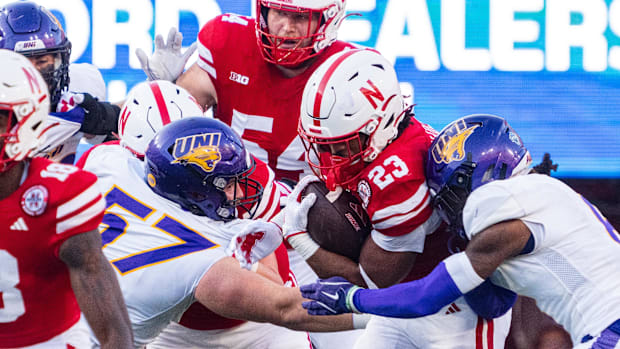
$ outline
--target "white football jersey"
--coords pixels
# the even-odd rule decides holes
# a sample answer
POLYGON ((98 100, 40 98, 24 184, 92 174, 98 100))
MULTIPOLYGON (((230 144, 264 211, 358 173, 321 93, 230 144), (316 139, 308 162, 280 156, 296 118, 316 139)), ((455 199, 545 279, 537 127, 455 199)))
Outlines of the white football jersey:
POLYGON ((226 223, 194 215, 182 209, 176 204, 154 193, 144 180, 145 172, 143 162, 119 145, 102 144, 92 149, 87 155, 84 169, 97 174, 100 188, 106 199, 107 208, 100 230, 103 242, 103 251, 116 271, 132 324, 136 345, 141 346, 153 340, 170 321, 177 321, 194 299, 194 290, 205 272, 215 263, 225 256, 225 249, 231 238, 247 221, 241 219, 226 223))
POLYGON ((538 307, 551 316, 571 334, 574 343, 580 343, 582 338, 587 335, 595 336, 620 317, 620 236, 592 204, 561 181, 544 175, 530 174, 492 182, 475 189, 468 199, 463 212, 464 229, 470 239, 479 232, 498 222, 514 219, 521 219, 531 231, 535 242, 533 251, 508 259, 501 264, 490 278, 494 283, 536 300, 538 307))

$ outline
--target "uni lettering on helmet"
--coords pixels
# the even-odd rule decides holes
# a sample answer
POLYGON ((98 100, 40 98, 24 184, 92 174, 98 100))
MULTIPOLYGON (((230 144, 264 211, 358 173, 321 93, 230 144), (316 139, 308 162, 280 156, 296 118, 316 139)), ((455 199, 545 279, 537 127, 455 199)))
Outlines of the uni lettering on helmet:
POLYGON ((219 145, 221 137, 221 133, 203 133, 205 134, 200 134, 177 138, 172 153, 174 159, 171 163, 194 164, 200 167, 207 172, 212 172, 217 164, 221 159, 221 155, 219 149, 219 145))
POLYGON ((453 161, 460 161, 464 159, 465 155, 464 145, 466 141, 477 127, 481 125, 475 125, 468 128, 464 120, 458 120, 448 129, 441 135, 436 144, 431 151, 432 152, 433 160, 437 163, 445 163, 447 164, 453 161))

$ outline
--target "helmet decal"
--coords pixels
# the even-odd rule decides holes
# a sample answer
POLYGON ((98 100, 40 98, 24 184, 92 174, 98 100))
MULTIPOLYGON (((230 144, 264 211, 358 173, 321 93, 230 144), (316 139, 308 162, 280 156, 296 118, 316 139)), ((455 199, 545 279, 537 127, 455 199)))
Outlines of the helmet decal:
POLYGON ((430 150, 434 161, 437 163, 449 163, 455 161, 460 161, 464 159, 465 155, 465 142, 479 125, 474 125, 468 128, 464 120, 461 119, 449 126, 436 141, 434 147, 430 150))
POLYGON ((374 100, 378 100, 380 102, 384 102, 385 98, 381 92, 375 84, 369 79, 367 82, 370 87, 370 89, 365 87, 360 87, 360 91, 369 102, 375 110, 378 106, 378 103, 374 100))
POLYGON ((206 172, 212 172, 217 164, 221 159, 221 155, 219 151, 219 141, 222 134, 214 133, 206 133, 204 134, 194 135, 186 137, 178 138, 175 143, 172 154, 175 160, 171 163, 193 164, 199 166, 206 172))

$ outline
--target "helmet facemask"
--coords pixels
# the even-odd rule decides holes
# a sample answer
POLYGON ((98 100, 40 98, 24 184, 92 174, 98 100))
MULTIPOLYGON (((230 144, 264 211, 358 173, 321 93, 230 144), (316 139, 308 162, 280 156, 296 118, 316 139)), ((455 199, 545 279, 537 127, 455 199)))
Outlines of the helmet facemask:
POLYGON ((263 57, 267 62, 289 68, 296 68, 317 55, 336 39, 336 32, 342 19, 344 11, 344 3, 340 0, 333 1, 324 7, 311 8, 298 6, 293 3, 286 3, 282 1, 257 0, 257 17, 256 26, 257 40, 263 57), (303 18, 307 19, 307 25, 302 35, 295 37, 280 36, 270 32, 268 24, 269 11, 280 11, 282 16, 290 16, 296 19, 303 18))
POLYGON ((263 189, 262 185, 257 181, 249 177, 254 171, 256 167, 254 160, 251 158, 252 165, 245 171, 240 174, 232 176, 220 176, 213 178, 212 185, 216 188, 224 193, 225 201, 216 212, 224 218, 229 217, 242 217, 247 213, 246 219, 252 219, 256 212, 260 203, 262 197, 263 189), (226 196, 226 192, 231 193, 232 200, 226 196))
POLYGON ((71 47, 71 43, 69 41, 65 41, 65 43, 59 47, 54 49, 27 51, 17 51, 31 60, 36 67, 36 61, 38 57, 49 54, 53 55, 53 63, 45 65, 44 67, 37 67, 47 85, 50 96, 51 111, 56 111, 56 108, 62 96, 67 91, 70 82, 69 71, 71 47))
POLYGON ((346 186, 354 181, 358 178, 366 164, 364 160, 369 150, 368 141, 369 137, 366 134, 356 131, 348 135, 336 138, 322 138, 306 133, 299 124, 299 133, 306 151, 307 162, 315 175, 322 179, 330 190, 334 190, 336 186, 346 186))

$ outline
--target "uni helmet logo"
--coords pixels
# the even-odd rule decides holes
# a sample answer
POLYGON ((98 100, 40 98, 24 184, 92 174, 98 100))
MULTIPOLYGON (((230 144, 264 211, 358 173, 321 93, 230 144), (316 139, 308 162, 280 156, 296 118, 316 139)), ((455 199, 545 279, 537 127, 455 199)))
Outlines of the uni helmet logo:
POLYGON ((34 72, 32 67, 22 67, 22 71, 23 71, 29 83, 31 90, 32 94, 40 94, 42 91, 39 82, 36 77, 36 73, 34 72))
POLYGON ((468 128, 464 120, 458 120, 440 136, 432 150, 432 154, 433 158, 436 163, 449 163, 453 161, 460 161, 464 159, 465 155, 464 147, 466 141, 471 135, 476 128, 481 125, 475 125, 468 128))
POLYGON ((171 163, 194 164, 200 167, 207 172, 212 172, 217 164, 221 159, 221 155, 219 151, 219 146, 221 135, 220 133, 206 133, 178 138, 176 139, 172 154, 175 159, 171 163))
POLYGON ((366 81, 369 85, 371 89, 369 89, 364 87, 360 88, 360 92, 363 94, 373 107, 375 110, 379 104, 375 101, 378 100, 382 104, 385 99, 385 98, 381 92, 371 80, 366 81))

